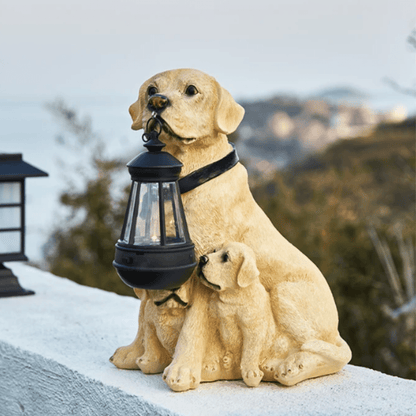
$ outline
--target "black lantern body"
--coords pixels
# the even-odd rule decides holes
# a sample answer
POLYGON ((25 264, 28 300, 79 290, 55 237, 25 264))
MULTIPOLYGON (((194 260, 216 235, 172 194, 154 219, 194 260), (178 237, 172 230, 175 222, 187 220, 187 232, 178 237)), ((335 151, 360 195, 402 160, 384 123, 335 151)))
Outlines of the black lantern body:
POLYGON ((27 261, 28 259, 25 254, 25 178, 30 177, 37 177, 48 176, 48 174, 27 163, 22 160, 22 154, 0 154, 0 297, 5 297, 35 294, 33 291, 23 289, 20 285, 17 278, 10 269, 6 268, 2 263, 12 261, 27 261))
POLYGON ((113 264, 124 283, 133 288, 152 289, 175 289, 181 286, 191 275, 197 264, 194 251, 194 245, 190 240, 178 185, 178 180, 182 165, 177 159, 168 153, 160 151, 165 145, 157 139, 158 134, 155 130, 148 134, 149 141, 145 145, 149 151, 140 154, 127 164, 132 181, 131 191, 121 236, 116 244, 115 259, 113 264))

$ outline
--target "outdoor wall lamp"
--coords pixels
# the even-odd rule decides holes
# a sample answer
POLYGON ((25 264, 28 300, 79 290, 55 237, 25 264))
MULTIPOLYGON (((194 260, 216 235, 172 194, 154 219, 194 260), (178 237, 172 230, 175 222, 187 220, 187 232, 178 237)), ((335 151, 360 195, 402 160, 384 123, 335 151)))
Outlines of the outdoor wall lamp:
POLYGON ((27 261, 28 259, 24 253, 25 247, 25 178, 30 177, 35 177, 48 176, 48 174, 23 161, 22 154, 0 154, 0 297, 18 296, 34 294, 32 290, 26 290, 21 287, 16 276, 12 272, 12 271, 4 266, 2 262, 11 261, 27 261))
POLYGON ((178 185, 179 175, 183 164, 168 153, 161 150, 166 145, 158 139, 162 126, 157 118, 152 117, 148 122, 143 137, 148 152, 143 152, 127 164, 132 181, 132 186, 120 239, 116 242, 115 258, 113 264, 123 282, 132 288, 153 289, 176 289, 188 280, 197 264, 194 251, 194 245, 190 239, 178 185), (147 134, 150 121, 156 127, 160 128, 159 132, 154 129, 147 134))

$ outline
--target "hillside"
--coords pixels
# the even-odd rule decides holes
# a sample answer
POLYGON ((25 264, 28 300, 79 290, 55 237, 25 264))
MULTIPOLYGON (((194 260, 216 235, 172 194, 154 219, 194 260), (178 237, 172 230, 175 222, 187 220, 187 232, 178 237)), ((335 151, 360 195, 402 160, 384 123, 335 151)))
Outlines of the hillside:
POLYGON ((370 137, 338 141, 321 154, 312 156, 280 173, 276 173, 272 180, 263 182, 259 176, 253 185, 253 195, 282 234, 317 264, 327 279, 333 291, 340 313, 340 331, 353 350, 353 364, 361 365, 404 377, 415 378, 415 352, 415 311, 401 314, 394 321, 392 311, 398 311, 407 301, 409 308, 414 297, 415 175, 415 118, 400 124, 379 126, 370 137), (385 258, 390 256, 398 281, 398 290, 394 286, 394 280, 385 269, 370 236, 375 231, 386 249, 385 258))
POLYGON ((245 110, 245 116, 237 131, 239 155, 246 160, 246 165, 250 172, 259 172, 266 175, 297 162, 306 155, 317 151, 321 151, 339 139, 369 136, 376 128, 379 123, 386 122, 396 122, 404 120, 406 116, 406 108, 398 107, 387 112, 379 113, 365 104, 365 94, 350 88, 334 88, 310 98, 301 99, 295 96, 276 96, 266 99, 241 103, 245 110))

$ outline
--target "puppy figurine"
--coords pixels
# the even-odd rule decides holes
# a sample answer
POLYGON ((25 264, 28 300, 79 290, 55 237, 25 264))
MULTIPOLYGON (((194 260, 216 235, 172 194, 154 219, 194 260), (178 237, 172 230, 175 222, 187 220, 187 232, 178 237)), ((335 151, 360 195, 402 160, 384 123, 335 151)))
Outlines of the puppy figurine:
MULTIPOLYGON (((225 173, 182 195, 182 199, 190 234, 198 257, 208 253, 230 241, 244 243, 255 252, 260 281, 269 297, 277 334, 291 342, 276 346, 279 355, 271 355, 261 365, 265 380, 276 380, 285 385, 292 385, 312 377, 330 374, 341 370, 351 357, 351 350, 339 335, 337 309, 330 289, 323 275, 311 261, 281 235, 255 201, 249 189, 247 172, 242 164, 238 163, 225 173)), ((159 137, 166 145, 164 151, 169 152, 184 164, 180 175, 185 176, 201 168, 223 159, 233 150, 226 136, 236 130, 244 115, 244 110, 214 78, 200 71, 191 69, 178 69, 157 74, 142 84, 137 101, 129 109, 133 121, 132 129, 140 131, 155 112, 164 125, 159 137)), ((220 324, 208 314, 212 290, 202 284, 195 273, 189 281, 191 293, 171 363, 165 368, 163 378, 173 391, 184 391, 196 388, 201 381, 240 378, 239 369, 228 370, 222 364, 225 358, 216 338, 220 324), (220 362, 219 369, 214 365, 210 375, 204 374, 204 364, 212 350, 214 345, 214 363, 220 362)), ((113 364, 120 368, 138 369, 137 359, 143 355, 143 336, 146 322, 155 318, 148 316, 146 308, 142 307, 138 333, 134 341, 128 346, 119 348, 112 358, 113 364)), ((169 297, 169 291, 154 291, 149 298, 159 309, 158 302, 169 297)), ((172 305, 177 301, 171 297, 172 305)))
POLYGON ((229 355, 233 357, 240 365, 242 377, 247 386, 254 387, 258 386, 264 375, 259 366, 260 362, 266 358, 264 352, 272 349, 275 336, 275 324, 273 319, 269 296, 259 279, 259 275, 253 250, 244 244, 235 242, 227 245, 220 250, 201 257, 199 267, 199 273, 202 283, 216 292, 211 296, 210 311, 219 322, 221 339, 229 355))

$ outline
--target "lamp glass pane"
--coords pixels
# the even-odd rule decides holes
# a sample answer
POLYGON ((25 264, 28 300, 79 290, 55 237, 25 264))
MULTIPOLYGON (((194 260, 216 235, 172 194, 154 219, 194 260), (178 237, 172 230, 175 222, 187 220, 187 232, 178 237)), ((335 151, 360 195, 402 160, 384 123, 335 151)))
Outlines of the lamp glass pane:
POLYGON ((122 240, 126 243, 128 244, 129 242, 130 235, 132 231, 132 227, 134 208, 137 197, 138 182, 133 182, 131 193, 130 203, 126 216, 126 224, 124 234, 124 236, 122 236, 122 240))
POLYGON ((165 216, 166 240, 166 244, 180 244, 186 242, 184 234, 183 223, 179 203, 179 198, 177 186, 176 182, 169 182, 163 184, 163 192, 165 216))
POLYGON ((0 205, 3 204, 8 204, 21 203, 21 183, 19 182, 0 182, 0 205))
POLYGON ((13 231, 11 232, 0 232, 0 254, 19 253, 21 252, 21 232, 17 231, 13 231))
POLYGON ((19 207, 1 207, 0 205, 0 229, 15 228, 20 228, 21 226, 21 208, 19 207))
POLYGON ((159 196, 159 183, 141 183, 139 197, 138 214, 136 224, 134 240, 134 245, 160 245, 161 241, 160 232, 159 196))

